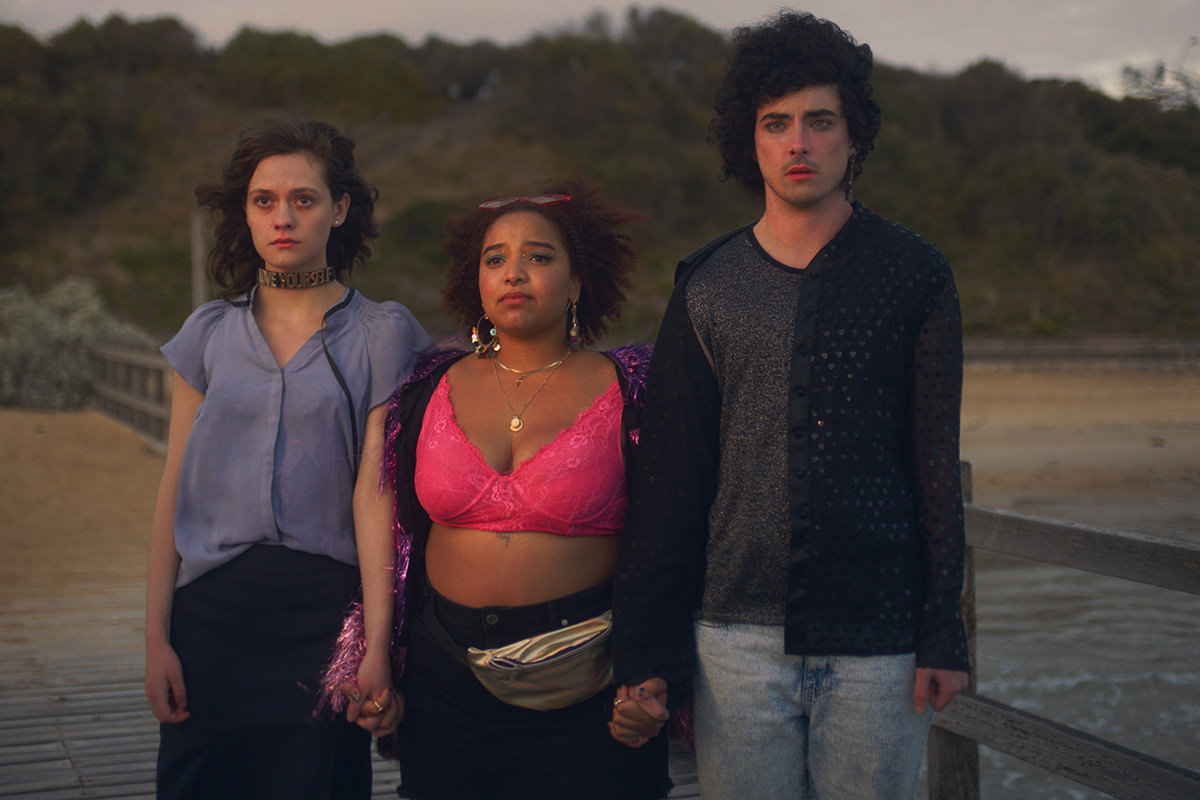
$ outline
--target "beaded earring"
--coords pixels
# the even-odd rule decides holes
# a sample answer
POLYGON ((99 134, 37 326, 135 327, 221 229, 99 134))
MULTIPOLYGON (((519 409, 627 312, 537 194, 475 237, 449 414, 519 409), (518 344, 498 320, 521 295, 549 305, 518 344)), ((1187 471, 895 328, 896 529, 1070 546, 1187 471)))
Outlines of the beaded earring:
POLYGON ((571 349, 578 350, 581 346, 582 342, 580 334, 577 312, 577 301, 570 301, 570 323, 568 331, 569 342, 571 349))
POLYGON ((485 312, 471 329, 471 342, 477 357, 493 357, 499 352, 501 347, 496 330, 485 312), (483 342, 479 334, 479 330, 484 320, 488 321, 488 334, 489 338, 487 342, 483 342))

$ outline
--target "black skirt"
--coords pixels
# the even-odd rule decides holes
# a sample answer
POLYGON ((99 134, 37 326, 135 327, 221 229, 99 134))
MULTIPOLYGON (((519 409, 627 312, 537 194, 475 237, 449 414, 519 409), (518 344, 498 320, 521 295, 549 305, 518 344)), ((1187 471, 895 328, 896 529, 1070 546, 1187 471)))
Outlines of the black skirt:
POLYGON ((670 789, 665 733, 637 750, 614 741, 608 729, 614 695, 612 687, 577 705, 553 711, 537 711, 505 704, 482 687, 467 666, 444 649, 430 629, 432 614, 461 646, 494 647, 592 617, 611 607, 611 592, 605 586, 535 606, 470 608, 453 603, 429 591, 421 607, 410 616, 408 657, 401 686, 406 702, 405 718, 398 731, 401 783, 398 794, 411 800, 497 800, 534 797, 549 800, 647 800, 666 797, 670 789))
POLYGON ((181 661, 191 717, 182 724, 161 724, 157 776, 158 798, 204 798, 368 798, 371 789, 370 734, 338 717, 315 713, 321 672, 330 657, 348 605, 354 601, 359 585, 358 569, 329 558, 274 546, 259 545, 176 591, 171 619, 171 643, 181 661))

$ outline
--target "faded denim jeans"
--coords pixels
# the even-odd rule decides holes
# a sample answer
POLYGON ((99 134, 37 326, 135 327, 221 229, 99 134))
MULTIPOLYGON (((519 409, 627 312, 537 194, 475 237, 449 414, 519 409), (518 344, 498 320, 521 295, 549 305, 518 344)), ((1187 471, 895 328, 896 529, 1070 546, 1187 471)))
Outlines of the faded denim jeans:
POLYGON ((915 658, 913 654, 874 656, 797 656, 783 654, 783 626, 696 623, 698 663, 694 692, 695 735, 701 796, 706 800, 912 800, 933 711, 918 715, 914 710, 915 658))

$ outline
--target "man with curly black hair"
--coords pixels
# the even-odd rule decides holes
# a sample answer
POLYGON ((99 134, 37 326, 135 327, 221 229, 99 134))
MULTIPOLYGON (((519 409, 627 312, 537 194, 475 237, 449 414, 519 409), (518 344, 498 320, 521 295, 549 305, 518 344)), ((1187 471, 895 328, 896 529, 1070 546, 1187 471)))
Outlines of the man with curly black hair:
POLYGON ((967 686, 967 649, 960 610, 964 541, 958 443, 962 369, 961 314, 949 263, 930 243, 852 200, 852 187, 880 127, 880 109, 871 98, 872 53, 838 26, 807 14, 783 12, 762 24, 735 31, 730 66, 717 95, 713 131, 727 175, 764 197, 765 211, 758 221, 720 236, 681 262, 654 353, 614 599, 616 678, 622 686, 611 724, 616 738, 638 747, 663 717, 692 695, 701 793, 708 800, 728 798, 912 798, 931 715, 967 686))

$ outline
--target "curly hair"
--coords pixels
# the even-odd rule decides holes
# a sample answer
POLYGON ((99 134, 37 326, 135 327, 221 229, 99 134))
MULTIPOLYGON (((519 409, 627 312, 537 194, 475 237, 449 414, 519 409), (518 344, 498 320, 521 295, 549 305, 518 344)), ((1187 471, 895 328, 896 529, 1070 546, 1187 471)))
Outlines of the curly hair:
POLYGON ((832 22, 804 13, 783 11, 759 25, 734 29, 729 67, 716 93, 714 118, 710 126, 710 139, 717 144, 723 163, 723 178, 732 178, 755 193, 764 191, 764 181, 755 156, 754 134, 758 111, 765 103, 809 86, 836 85, 855 153, 842 185, 845 190, 862 170, 862 163, 871 151, 881 123, 881 109, 871 98, 872 51, 867 44, 858 45, 851 35, 832 22))
POLYGON ((325 180, 335 201, 346 193, 350 198, 349 210, 343 224, 332 229, 326 247, 327 264, 332 267, 338 280, 350 274, 355 264, 365 261, 372 253, 367 241, 379 235, 373 216, 378 190, 364 179, 354 158, 355 143, 330 124, 296 115, 269 117, 241 133, 236 149, 222 172, 222 183, 202 184, 194 190, 198 204, 216 214, 215 243, 208 256, 207 265, 209 276, 222 289, 221 297, 230 298, 248 291, 256 282, 256 270, 263 262, 255 248, 245 212, 245 205, 249 184, 259 164, 267 157, 300 153, 311 154, 320 163, 325 180))
POLYGON ((531 211, 544 217, 554 224, 566 243, 572 270, 581 279, 582 291, 577 306, 580 337, 584 344, 592 344, 605 333, 610 322, 618 319, 636 260, 636 255, 626 234, 618 232, 616 228, 641 218, 637 213, 608 206, 598 201, 595 188, 578 178, 539 186, 536 194, 562 194, 570 197, 569 202, 550 205, 538 205, 522 199, 500 208, 487 209, 474 206, 451 217, 446 223, 443 251, 449 259, 447 284, 442 292, 446 307, 469 329, 484 313, 479 288, 479 271, 484 236, 493 223, 504 215, 518 211, 531 211))

